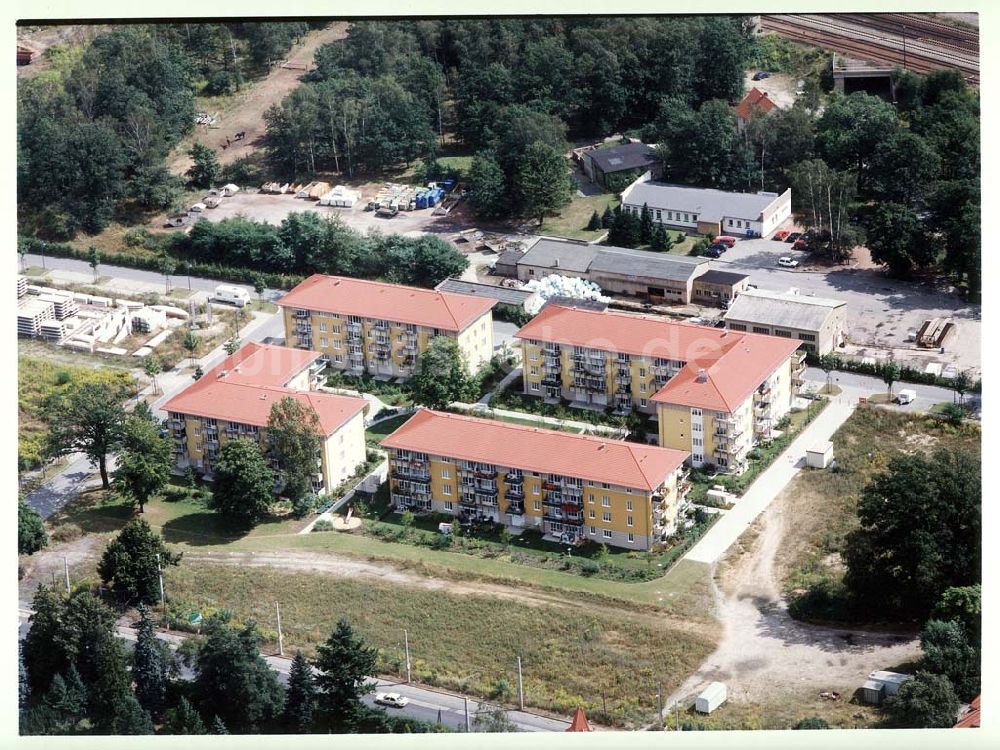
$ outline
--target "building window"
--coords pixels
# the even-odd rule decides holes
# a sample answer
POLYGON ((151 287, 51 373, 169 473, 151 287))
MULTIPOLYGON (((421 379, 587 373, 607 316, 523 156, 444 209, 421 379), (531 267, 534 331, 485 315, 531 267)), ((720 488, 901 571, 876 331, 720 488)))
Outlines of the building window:
POLYGON ((696 453, 692 454, 692 461, 698 463, 702 463, 703 461, 703 455, 699 453, 696 453))
POLYGON ((595 500, 595 497, 593 493, 589 494, 588 502, 589 504, 593 504, 595 500))
POLYGON ((770 330, 768 327, 754 326, 752 327, 753 333, 757 334, 770 335, 770 330))
POLYGON ((736 225, 737 223, 737 227, 742 228, 743 224, 742 220, 737 220, 736 225))
POLYGON ((634 533, 630 532, 628 534, 628 542, 630 543, 634 543, 635 539, 634 538, 634 533))
POLYGON ((610 499, 608 495, 603 495, 602 498, 602 507, 610 507, 610 499))
POLYGON ((639 389, 641 394, 646 392, 646 383, 642 382, 639 389))
POLYGON ((450 496, 452 493, 452 488, 450 484, 446 484, 442 485, 442 493, 446 496, 450 496))
POLYGON ((643 398, 644 399, 640 399, 640 407, 646 407, 647 405, 647 399, 643 398))
POLYGON ((692 445, 695 447, 702 447, 703 445, 703 439, 701 438, 693 437, 692 440, 692 445))
POLYGON ((537 496, 538 495, 540 495, 540 488, 537 484, 533 486, 533 494, 537 496))
MULTIPOLYGON (((335 363, 340 364, 342 364, 344 360, 342 355, 336 355, 334 359, 335 363)), ((338 343, 340 342, 336 342, 334 343, 338 343)))
POLYGON ((453 511, 453 502, 451 501, 446 501, 444 504, 445 509, 449 511, 453 511))
POLYGON ((611 530, 606 529, 604 530, 603 531, 603 537, 608 539, 612 538, 613 534, 611 530))
POLYGON ((322 348, 326 348, 328 345, 328 339, 324 337, 320 339, 320 344, 322 348))
POLYGON ((589 512, 589 518, 594 519, 595 517, 595 512, 592 508, 589 512))
POLYGON ((626 508, 630 513, 633 509, 633 504, 631 500, 627 500, 626 504, 626 508))
POLYGON ((605 512, 603 513, 602 514, 602 520, 607 523, 611 523, 611 513, 609 512, 605 512))
POLYGON ((533 391, 539 391, 540 387, 539 383, 535 381, 530 381, 530 389, 533 391))
POLYGON ((629 515, 628 517, 627 515, 627 526, 630 527, 634 526, 633 520, 633 516, 629 515))
POLYGON ((596 527, 592 526, 590 526, 590 532, 588 532, 592 535, 596 535, 596 527))
POLYGON ((533 376, 538 374, 538 370, 537 366, 531 366, 530 369, 530 375, 534 375, 533 376))
POLYGON ((801 331, 798 335, 799 340, 812 342, 816 342, 816 336, 813 334, 801 333, 801 331))
POLYGON ((703 415, 702 409, 698 408, 692 408, 691 412, 691 416, 696 417, 702 417, 703 415))
POLYGON ((529 359, 532 361, 537 361, 538 359, 538 355, 537 351, 532 351, 530 352, 529 359))
POLYGON ((661 210, 657 209, 656 212, 656 219, 657 221, 661 221, 661 210))
POLYGON ((646 377, 646 370, 644 367, 640 367, 638 373, 638 377, 642 378, 646 377))
POLYGON ((774 329, 773 334, 775 337, 791 338, 792 336, 791 332, 789 331, 778 329, 774 329))
POLYGON ((443 468, 441 471, 441 478, 444 479, 450 479, 450 470, 447 468, 443 468))
POLYGON ((533 502, 533 507, 535 511, 540 511, 541 509, 541 502, 537 500, 533 502))
POLYGON ((744 332, 748 329, 745 324, 729 323, 728 326, 731 330, 744 332))
POLYGON ((702 432, 703 430, 703 424, 701 423, 696 422, 692 423, 692 431, 695 432, 702 432))

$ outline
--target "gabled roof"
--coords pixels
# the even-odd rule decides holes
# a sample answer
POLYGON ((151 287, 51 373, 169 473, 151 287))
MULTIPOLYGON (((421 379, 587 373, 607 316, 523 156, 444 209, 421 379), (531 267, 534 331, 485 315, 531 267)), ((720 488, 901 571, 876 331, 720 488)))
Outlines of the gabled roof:
POLYGON ((976 696, 972 701, 967 712, 963 714, 959 720, 954 726, 954 728, 979 728, 981 725, 981 696, 976 696))
POLYGON ((316 274, 302 282, 277 302, 281 306, 394 321, 458 332, 463 330, 495 305, 496 300, 393 284, 336 276, 316 274))
POLYGON ((655 152, 653 148, 643 143, 631 143, 612 147, 594 149, 585 153, 606 174, 631 169, 639 168, 643 169, 655 163, 655 152))
POLYGON ((439 283, 435 289, 438 291, 456 293, 477 296, 493 299, 502 304, 520 306, 536 295, 536 293, 510 287, 466 281, 458 278, 448 278, 439 283))
POLYGON ((774 193, 743 193, 687 186, 641 179, 622 191, 622 204, 640 207, 646 203, 649 208, 685 212, 698 215, 699 221, 718 221, 725 217, 739 218, 751 221, 759 221, 763 212, 782 197, 774 193))
POLYGON ((586 716, 582 707, 578 707, 575 712, 569 727, 565 730, 568 732, 589 732, 594 731, 586 716))
POLYGON ((549 305, 516 333, 514 337, 685 362, 685 366, 651 399, 655 401, 728 412, 732 412, 797 349, 798 340, 723 330, 702 326, 675 322, 661 317, 608 311, 602 312, 549 305), (699 380, 699 370, 705 370, 705 380, 699 380))
POLYGON ((689 456, 688 452, 629 442, 574 434, 420 408, 416 414, 381 442, 382 447, 408 450, 538 472, 556 474, 650 491, 657 489, 689 456))
POLYGON ((198 417, 218 419, 265 427, 270 416, 272 406, 286 396, 316 410, 324 437, 331 434, 365 408, 366 400, 360 398, 291 389, 284 386, 321 355, 317 352, 266 345, 250 342, 164 404, 163 410, 198 417))
POLYGON ((834 311, 846 305, 845 301, 799 294, 794 292, 780 293, 757 289, 750 289, 738 295, 724 317, 726 321, 736 321, 804 330, 820 330, 834 311))
POLYGON ((777 105, 768 97, 767 93, 753 87, 741 101, 735 106, 735 112, 738 118, 745 121, 749 120, 754 114, 759 113, 766 114, 777 108, 777 105))
POLYGON ((534 266, 578 273, 586 273, 597 254, 600 248, 595 245, 543 237, 535 242, 518 261, 518 265, 534 266))
POLYGON ((548 268, 557 273, 565 272, 582 274, 590 272, 610 274, 646 276, 662 279, 685 281, 695 274, 695 269, 708 262, 708 258, 682 256, 613 246, 593 245, 554 238, 540 238, 519 261, 520 265, 548 268))

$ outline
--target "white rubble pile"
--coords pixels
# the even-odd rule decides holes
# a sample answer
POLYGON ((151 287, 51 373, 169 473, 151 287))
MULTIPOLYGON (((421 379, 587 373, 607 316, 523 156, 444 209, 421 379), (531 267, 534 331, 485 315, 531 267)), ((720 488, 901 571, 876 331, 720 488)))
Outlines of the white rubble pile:
POLYGON ((561 296, 570 298, 603 302, 610 302, 609 298, 602 295, 600 287, 594 283, 581 279, 553 274, 542 278, 529 280, 522 288, 526 291, 537 292, 537 296, 527 308, 527 312, 532 315, 538 312, 546 301, 553 297, 561 296))

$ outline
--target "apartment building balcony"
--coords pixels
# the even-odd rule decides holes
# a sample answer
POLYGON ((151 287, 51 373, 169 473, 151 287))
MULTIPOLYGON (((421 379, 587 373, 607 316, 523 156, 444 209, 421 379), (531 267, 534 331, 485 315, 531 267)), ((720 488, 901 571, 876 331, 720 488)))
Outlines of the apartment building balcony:
POLYGON ((513 484, 522 485, 524 478, 523 474, 509 472, 504 475, 504 481, 509 485, 513 484))
POLYGON ((394 469, 391 473, 392 478, 425 484, 429 484, 431 481, 431 477, 429 473, 425 472, 409 472, 394 469))
POLYGON ((311 314, 309 310, 295 310, 293 313, 293 317, 298 319, 309 318, 311 314))
POLYGON ((393 502, 398 510, 408 510, 420 512, 426 512, 432 510, 432 505, 430 499, 420 499, 393 494, 392 497, 393 502))
POLYGON ((624 382, 620 380, 616 382, 614 390, 615 393, 622 394, 631 394, 631 387, 628 381, 624 382))
POLYGON ((181 419, 168 419, 168 427, 176 430, 185 428, 185 420, 181 419))
POLYGON ((499 493, 497 487, 492 487, 494 488, 479 486, 475 486, 471 489, 477 497, 481 496, 495 499, 499 493))
POLYGON ((552 368, 559 369, 561 366, 561 361, 560 357, 556 356, 543 356, 543 365, 548 368, 552 368))
POLYGON ((543 520, 553 522, 578 526, 582 526, 584 523, 584 519, 582 514, 571 514, 551 512, 545 512, 543 515, 543 520))
POLYGON ((561 388, 562 384, 561 379, 555 377, 543 376, 541 383, 546 386, 553 388, 561 388))
POLYGON ((509 502, 505 512, 516 515, 524 515, 525 511, 524 507, 523 502, 509 502))
POLYGON ((308 335, 312 333, 312 325, 308 323, 298 322, 295 327, 295 333, 300 336, 304 335, 308 335))
POLYGON ((464 496, 460 499, 459 503, 462 508, 469 509, 474 509, 478 507, 478 504, 476 500, 473 496, 464 496))
POLYGON ((606 381, 602 378, 585 378, 575 377, 573 381, 573 388, 578 391, 603 392, 606 390, 606 381))
POLYGON ((186 452, 186 445, 183 443, 175 443, 173 447, 173 453, 179 455, 184 455, 186 452))
POLYGON ((542 353, 547 357, 558 357, 561 352, 561 347, 556 344, 547 343, 542 346, 542 353))
POLYGON ((474 476, 478 479, 488 479, 492 480, 497 478, 498 472, 494 469, 484 469, 478 468, 473 471, 474 476))
POLYGON ((508 486, 505 490, 504 495, 506 499, 514 501, 523 501, 525 495, 522 486, 508 486))
POLYGON ((348 332, 360 332, 362 329, 362 323, 359 321, 348 321, 346 324, 346 328, 348 332))
POLYGON ((615 374, 615 380, 620 384, 630 384, 632 379, 630 371, 626 370, 618 370, 615 374))
POLYGON ((732 418, 721 418, 717 417, 713 420, 716 430, 716 434, 732 434, 734 430, 739 427, 739 420, 732 418))

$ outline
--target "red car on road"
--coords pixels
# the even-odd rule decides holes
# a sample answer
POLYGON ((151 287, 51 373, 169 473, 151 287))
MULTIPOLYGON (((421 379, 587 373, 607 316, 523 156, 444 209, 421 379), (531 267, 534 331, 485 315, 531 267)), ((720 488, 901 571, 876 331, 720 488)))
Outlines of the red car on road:
POLYGON ((782 230, 777 232, 773 235, 772 239, 776 241, 783 241, 787 238, 790 233, 790 230, 782 230))
POLYGON ((725 235, 721 235, 713 238, 713 244, 723 244, 730 248, 731 248, 737 243, 737 238, 735 237, 725 235))

